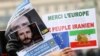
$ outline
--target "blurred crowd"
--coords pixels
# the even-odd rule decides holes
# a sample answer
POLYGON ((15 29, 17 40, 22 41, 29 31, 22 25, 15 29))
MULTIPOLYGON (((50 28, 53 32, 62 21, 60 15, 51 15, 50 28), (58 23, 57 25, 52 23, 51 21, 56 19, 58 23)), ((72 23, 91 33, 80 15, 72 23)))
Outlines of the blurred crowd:
POLYGON ((77 50, 75 51, 77 55, 78 56, 100 56, 100 49, 99 48, 97 49, 89 49, 84 52, 83 50, 77 50))

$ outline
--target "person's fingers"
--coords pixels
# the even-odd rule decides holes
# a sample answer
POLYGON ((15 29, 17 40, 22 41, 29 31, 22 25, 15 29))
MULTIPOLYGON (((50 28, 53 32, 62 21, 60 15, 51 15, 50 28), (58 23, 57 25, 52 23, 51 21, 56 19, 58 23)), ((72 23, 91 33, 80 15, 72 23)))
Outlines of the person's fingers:
POLYGON ((62 56, 72 56, 71 53, 69 53, 61 55, 62 56))
POLYGON ((71 54, 73 55, 71 56, 77 56, 77 55, 74 50, 71 54))
POLYGON ((71 56, 76 56, 76 55, 75 51, 70 51, 72 52, 68 52, 68 55, 71 56))
POLYGON ((70 50, 72 49, 68 47, 67 47, 63 49, 63 51, 70 50))
POLYGON ((72 48, 65 48, 61 51, 65 54, 69 53, 67 52, 71 52, 74 51, 70 49, 72 48))
POLYGON ((62 51, 62 56, 76 56, 75 52, 70 48, 64 48, 62 51))

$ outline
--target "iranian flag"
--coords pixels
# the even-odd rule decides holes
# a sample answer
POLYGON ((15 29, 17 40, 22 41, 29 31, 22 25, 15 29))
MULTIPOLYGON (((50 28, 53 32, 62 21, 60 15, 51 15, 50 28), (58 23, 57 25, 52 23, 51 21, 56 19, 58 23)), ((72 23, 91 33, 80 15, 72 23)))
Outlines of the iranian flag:
POLYGON ((97 46, 96 40, 97 40, 96 30, 94 29, 85 29, 81 30, 78 30, 70 31, 69 34, 70 45, 72 48, 76 48, 87 47, 93 47, 97 46))

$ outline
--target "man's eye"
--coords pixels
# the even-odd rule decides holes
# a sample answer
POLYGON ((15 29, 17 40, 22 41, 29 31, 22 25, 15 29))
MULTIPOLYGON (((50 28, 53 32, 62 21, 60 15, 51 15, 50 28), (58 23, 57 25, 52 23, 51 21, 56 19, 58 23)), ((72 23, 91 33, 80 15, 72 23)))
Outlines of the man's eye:
POLYGON ((27 26, 28 24, 28 22, 22 24, 23 26, 27 26))
POLYGON ((30 31, 26 31, 26 33, 30 33, 30 31))
POLYGON ((13 27, 13 30, 17 30, 19 27, 20 26, 17 26, 13 27))
POLYGON ((20 36, 24 34, 22 33, 19 34, 20 36))

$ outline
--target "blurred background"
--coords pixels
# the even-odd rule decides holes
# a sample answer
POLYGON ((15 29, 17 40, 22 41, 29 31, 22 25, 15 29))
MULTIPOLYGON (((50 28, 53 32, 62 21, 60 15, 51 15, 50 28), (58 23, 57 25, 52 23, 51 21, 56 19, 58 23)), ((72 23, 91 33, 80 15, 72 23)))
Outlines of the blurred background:
MULTIPOLYGON (((97 29, 99 44, 100 42, 100 37, 99 39, 100 34, 99 36, 100 30, 100 26, 99 28, 100 21, 99 17, 100 19, 100 2, 99 4, 100 0, 30 0, 33 6, 36 10, 40 16, 42 16, 46 14, 58 12, 69 11, 70 10, 85 9, 92 8, 96 8, 96 15, 97 19, 96 17, 97 23, 97 29)), ((16 8, 22 1, 23 0, 0 0, 0 29, 1 31, 6 29, 7 24, 11 16, 16 8)), ((77 52, 78 56, 83 56, 81 55, 85 56, 87 55, 88 56, 100 56, 99 52, 100 53, 99 47, 98 49, 94 49, 84 50, 76 50, 76 54, 77 52)), ((100 47, 100 44, 99 45, 100 47)))

